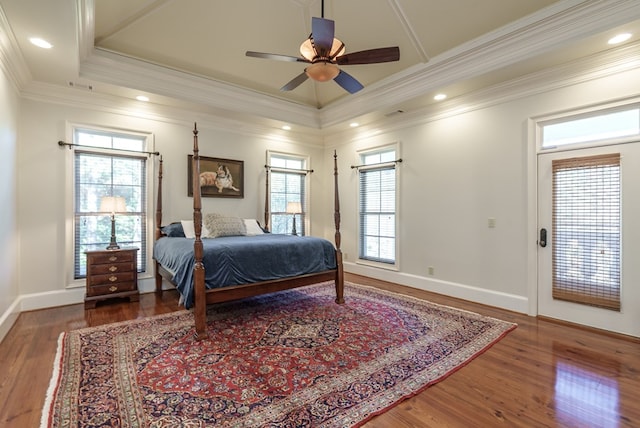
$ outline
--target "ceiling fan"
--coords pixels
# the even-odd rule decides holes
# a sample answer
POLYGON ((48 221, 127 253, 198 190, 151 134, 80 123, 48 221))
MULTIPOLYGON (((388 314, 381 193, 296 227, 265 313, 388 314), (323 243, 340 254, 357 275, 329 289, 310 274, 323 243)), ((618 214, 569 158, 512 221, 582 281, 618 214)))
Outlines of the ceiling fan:
POLYGON ((305 70, 282 87, 280 91, 288 91, 293 90, 309 78, 321 82, 333 80, 352 95, 362 89, 363 85, 351 75, 340 69, 338 65, 370 64, 398 61, 400 56, 399 47, 389 47, 366 50, 345 54, 345 44, 334 37, 335 21, 324 18, 324 1, 322 1, 322 18, 312 17, 312 33, 301 45, 300 49, 301 57, 250 51, 246 52, 245 56, 292 62, 302 62, 310 64, 305 70))

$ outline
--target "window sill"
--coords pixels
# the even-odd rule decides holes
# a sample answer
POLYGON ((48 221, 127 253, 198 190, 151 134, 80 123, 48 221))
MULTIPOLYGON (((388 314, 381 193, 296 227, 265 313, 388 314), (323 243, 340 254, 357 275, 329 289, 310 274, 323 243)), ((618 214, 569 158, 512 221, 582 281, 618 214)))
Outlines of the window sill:
POLYGON ((359 265, 363 265, 364 266, 377 268, 392 271, 399 271, 399 267, 398 267, 397 263, 393 264, 390 264, 372 261, 364 259, 357 259, 355 263, 359 265))

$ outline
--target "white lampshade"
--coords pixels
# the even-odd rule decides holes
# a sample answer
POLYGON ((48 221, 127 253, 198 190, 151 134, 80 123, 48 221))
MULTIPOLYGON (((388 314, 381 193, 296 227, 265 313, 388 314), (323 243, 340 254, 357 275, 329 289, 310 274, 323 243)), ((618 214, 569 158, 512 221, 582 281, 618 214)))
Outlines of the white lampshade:
POLYGON ((301 203, 299 202, 288 202, 287 205, 286 212, 290 214, 297 214, 302 212, 301 207, 301 203))
POLYGON ((126 212, 126 205, 125 198, 121 197, 106 196, 101 199, 100 212, 111 213, 113 214, 116 213, 126 212))

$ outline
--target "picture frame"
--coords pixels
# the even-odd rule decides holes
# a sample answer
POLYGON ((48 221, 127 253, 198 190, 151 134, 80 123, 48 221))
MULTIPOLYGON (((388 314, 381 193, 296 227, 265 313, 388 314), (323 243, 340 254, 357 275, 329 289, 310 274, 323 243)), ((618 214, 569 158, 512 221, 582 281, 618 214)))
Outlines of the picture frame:
MULTIPOLYGON (((199 156, 200 164, 201 197, 244 198, 244 162, 239 160, 235 160, 211 157, 199 156)), ((188 155, 188 196, 193 197, 193 155, 188 155)))

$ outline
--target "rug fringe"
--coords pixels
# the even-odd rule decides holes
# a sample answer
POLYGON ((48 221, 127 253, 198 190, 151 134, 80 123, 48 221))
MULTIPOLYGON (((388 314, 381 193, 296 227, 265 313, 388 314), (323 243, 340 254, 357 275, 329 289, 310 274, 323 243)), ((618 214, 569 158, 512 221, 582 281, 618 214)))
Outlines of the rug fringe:
POLYGON ((53 371, 49 386, 47 390, 45 401, 43 408, 41 417, 40 428, 48 428, 55 393, 58 387, 61 374, 61 369, 63 357, 63 346, 66 333, 64 332, 59 335, 57 346, 57 349, 53 364, 53 371))

